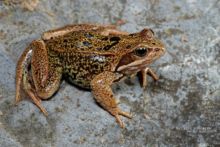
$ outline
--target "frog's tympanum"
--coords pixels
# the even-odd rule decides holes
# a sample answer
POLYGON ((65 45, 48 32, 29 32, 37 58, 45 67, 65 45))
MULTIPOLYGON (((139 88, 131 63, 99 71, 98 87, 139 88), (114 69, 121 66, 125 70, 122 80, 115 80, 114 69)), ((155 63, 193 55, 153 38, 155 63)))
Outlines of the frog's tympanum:
POLYGON ((16 103, 18 103, 21 99, 20 93, 21 87, 45 115, 49 114, 41 104, 41 100, 50 98, 59 88, 61 82, 61 78, 65 77, 72 83, 83 88, 91 89, 95 99, 103 108, 116 118, 116 120, 121 127, 124 127, 124 123, 120 120, 120 115, 131 118, 131 114, 123 111, 118 107, 113 93, 111 89, 111 85, 129 76, 136 75, 139 71, 142 78, 141 83, 143 87, 146 87, 147 78, 147 74, 151 76, 155 81, 159 78, 156 75, 149 67, 150 64, 165 53, 165 47, 161 41, 154 37, 154 32, 150 29, 144 29, 137 33, 128 34, 130 33, 117 30, 115 26, 90 25, 86 24, 81 24, 77 25, 71 25, 43 33, 41 39, 35 40, 25 49, 18 62, 16 72, 16 103))

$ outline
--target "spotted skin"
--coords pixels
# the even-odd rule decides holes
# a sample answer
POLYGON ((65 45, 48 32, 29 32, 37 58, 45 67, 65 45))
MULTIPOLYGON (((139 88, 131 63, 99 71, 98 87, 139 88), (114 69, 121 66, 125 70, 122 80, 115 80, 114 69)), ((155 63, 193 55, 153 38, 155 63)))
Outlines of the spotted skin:
POLYGON ((111 69, 111 64, 113 61, 111 57, 112 56, 100 56, 102 55, 97 56, 96 54, 76 54, 72 55, 67 57, 69 58, 64 58, 63 61, 66 66, 64 68, 64 73, 69 80, 71 82, 76 85, 81 86, 79 87, 90 89, 90 83, 93 78, 100 73, 106 70, 110 71, 111 69))

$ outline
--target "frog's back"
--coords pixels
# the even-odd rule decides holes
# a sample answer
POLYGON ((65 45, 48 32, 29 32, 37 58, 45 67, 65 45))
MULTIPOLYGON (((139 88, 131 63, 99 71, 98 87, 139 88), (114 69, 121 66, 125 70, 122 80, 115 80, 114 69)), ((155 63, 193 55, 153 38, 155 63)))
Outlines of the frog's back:
POLYGON ((80 30, 74 31, 57 37, 53 37, 47 40, 44 40, 48 51, 49 57, 52 63, 60 64, 64 69, 64 73, 72 83, 85 88, 90 88, 90 82, 94 77, 96 75, 104 71, 114 71, 115 68, 121 57, 125 52, 123 49, 127 50, 124 44, 127 46, 128 41, 123 41, 130 36, 122 35, 102 35, 101 31, 93 30, 80 30))
POLYGON ((92 30, 88 31, 80 30, 81 31, 76 31, 68 33, 62 36, 51 38, 50 39, 45 41, 46 43, 47 49, 50 51, 55 51, 58 53, 67 52, 71 53, 80 52, 92 53, 103 54, 113 54, 118 53, 118 48, 116 47, 125 36, 121 35, 111 35, 105 36, 98 32, 92 30))
POLYGON ((115 58, 116 49, 113 47, 120 42, 120 37, 112 36, 111 35, 107 36, 102 35, 97 33, 93 31, 75 31, 61 36, 53 38, 45 40, 50 60, 55 64, 60 64, 63 68, 64 75, 68 78, 70 82, 84 88, 90 88, 90 82, 94 76, 104 71, 109 71, 113 70, 111 66, 115 64, 119 61, 115 58))

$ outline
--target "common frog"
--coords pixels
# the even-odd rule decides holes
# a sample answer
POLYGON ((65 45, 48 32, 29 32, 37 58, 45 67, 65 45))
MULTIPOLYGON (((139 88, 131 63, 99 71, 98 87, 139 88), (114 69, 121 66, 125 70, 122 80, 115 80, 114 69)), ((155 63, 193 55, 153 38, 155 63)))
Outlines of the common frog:
POLYGON ((135 75, 139 72, 141 73, 142 81, 142 86, 145 87, 147 83, 147 73, 155 80, 159 79, 154 72, 148 66, 166 52, 162 42, 158 39, 154 37, 154 32, 150 29, 146 28, 137 33, 129 33, 118 30, 115 26, 92 25, 86 24, 79 24, 77 25, 71 25, 43 33, 41 39, 35 40, 27 47, 19 59, 16 71, 16 104, 21 100, 20 94, 21 86, 33 101, 46 116, 47 112, 41 104, 41 100, 50 98, 59 88, 62 77, 65 77, 74 84, 84 88, 91 89, 95 99, 104 109, 114 116, 121 127, 124 127, 124 123, 120 120, 120 115, 131 118, 131 114, 123 111, 118 107, 113 93, 111 89, 112 84, 121 80, 128 76, 135 75))

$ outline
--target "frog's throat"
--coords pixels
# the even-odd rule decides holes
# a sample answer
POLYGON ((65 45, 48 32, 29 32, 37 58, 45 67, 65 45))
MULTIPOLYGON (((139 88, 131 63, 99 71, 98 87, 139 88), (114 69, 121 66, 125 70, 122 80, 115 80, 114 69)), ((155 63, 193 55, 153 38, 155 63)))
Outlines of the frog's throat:
POLYGON ((134 68, 143 67, 143 65, 147 66, 148 65, 153 61, 149 59, 148 60, 144 59, 140 60, 138 60, 129 64, 120 66, 121 67, 118 67, 117 71, 120 71, 118 72, 125 70, 126 69, 130 69, 134 68))

